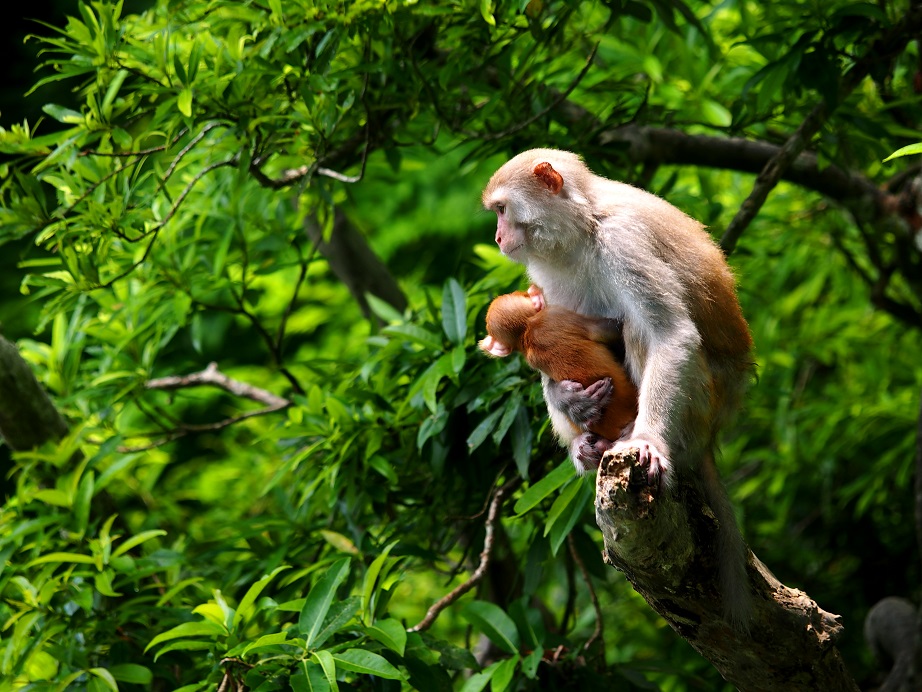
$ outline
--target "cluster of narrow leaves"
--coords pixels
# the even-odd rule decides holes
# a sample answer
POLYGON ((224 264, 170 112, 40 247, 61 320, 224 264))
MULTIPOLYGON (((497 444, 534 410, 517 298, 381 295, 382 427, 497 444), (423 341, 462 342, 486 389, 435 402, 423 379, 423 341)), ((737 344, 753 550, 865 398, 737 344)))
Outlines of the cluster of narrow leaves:
POLYGON ((255 689, 333 690, 370 680, 418 689, 504 690, 536 676, 547 653, 561 645, 575 649, 564 628, 549 627, 547 616, 560 617, 552 578, 569 536, 577 534, 576 550, 597 563, 597 554, 584 529, 593 484, 576 476, 565 459, 549 475, 530 464, 536 443, 546 458, 554 448, 546 431, 533 437, 534 410, 540 398, 536 375, 518 358, 494 362, 476 351, 475 338, 489 296, 517 282, 516 272, 492 250, 481 249, 484 277, 467 294, 453 278, 444 283, 439 301, 407 317, 374 303, 387 326, 370 339, 368 356, 345 375, 341 391, 321 395, 314 386, 296 400, 284 421, 254 423, 261 455, 276 450, 278 464, 252 464, 253 449, 232 452, 221 470, 195 464, 204 479, 245 462, 250 470, 248 505, 232 508, 226 496, 192 495, 202 508, 193 515, 183 510, 184 496, 193 487, 175 474, 171 486, 152 479, 155 503, 131 475, 145 476, 145 454, 120 452, 114 440, 101 445, 94 439, 104 428, 90 426, 77 430, 55 449, 16 455, 17 494, 3 511, 0 554, 11 566, 0 579, 0 615, 9 634, 0 643, 1 690, 28 684, 53 688, 118 689, 127 684, 167 684, 186 690, 230 681, 255 689), (501 483, 513 492, 494 528, 525 567, 518 596, 502 605, 469 595, 442 613, 432 634, 407 630, 448 590, 431 572, 456 563, 454 584, 463 582, 476 564, 483 540, 482 505, 501 483), (496 652, 483 668, 463 643, 466 627, 492 643, 496 652), (400 504, 412 496, 440 509, 436 515, 400 504), (150 514, 136 512, 137 501, 149 502, 150 514))

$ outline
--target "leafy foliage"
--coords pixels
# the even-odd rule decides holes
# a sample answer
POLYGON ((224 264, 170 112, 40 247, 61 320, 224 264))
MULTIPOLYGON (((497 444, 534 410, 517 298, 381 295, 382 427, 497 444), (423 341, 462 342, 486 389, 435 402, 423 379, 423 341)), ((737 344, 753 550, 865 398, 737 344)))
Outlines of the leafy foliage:
MULTIPOLYGON (((18 254, 23 297, 2 299, 33 316, 35 332, 18 346, 72 425, 60 444, 14 453, 8 472, 12 486, 0 516, 0 689, 200 689, 232 684, 258 689, 539 689, 559 684, 675 689, 719 686, 719 678, 599 561, 590 480, 575 477, 544 422, 538 377, 520 360, 488 361, 475 349, 489 297, 522 286, 521 271, 488 246, 490 220, 477 213, 477 190, 505 154, 540 142, 581 151, 599 172, 643 184, 714 227, 724 227, 752 184, 741 172, 656 165, 607 133, 626 123, 779 142, 820 102, 837 103, 841 76, 907 13, 906 2, 643 2, 474 2, 164 0, 133 14, 119 2, 80 2, 64 27, 42 27, 46 68, 35 93, 61 82, 73 90, 73 102, 45 104, 46 121, 0 128, 0 243, 18 254), (334 265, 304 233, 314 223, 332 240, 341 217, 360 229, 410 297, 406 312, 371 294, 366 319, 334 265), (485 511, 497 486, 507 490, 486 579, 424 631, 409 631, 438 599, 470 577, 485 543, 485 511), (287 400, 271 413, 224 389, 150 387, 157 378, 201 371, 213 360, 230 377, 287 400), (586 583, 599 592, 605 641, 591 640, 596 621, 586 583)), ((889 299, 918 310, 918 250, 904 230, 871 231, 813 193, 782 185, 733 257, 757 347, 759 378, 739 425, 725 433, 723 463, 750 544, 778 575, 846 618, 846 648, 861 674, 869 664, 858 637, 860 616, 878 596, 907 593, 918 580, 909 487, 920 380, 918 327, 871 308, 862 278, 885 263, 889 299)), ((896 170, 883 158, 918 141, 917 45, 887 60, 839 105, 816 142, 820 163, 858 171, 880 184, 896 170)))

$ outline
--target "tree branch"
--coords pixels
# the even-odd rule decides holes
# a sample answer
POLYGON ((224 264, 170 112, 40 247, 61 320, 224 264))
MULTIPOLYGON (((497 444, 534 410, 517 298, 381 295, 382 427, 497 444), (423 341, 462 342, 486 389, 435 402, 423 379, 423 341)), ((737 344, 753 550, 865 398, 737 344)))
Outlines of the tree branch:
POLYGON ((493 548, 495 522, 505 491, 504 486, 496 489, 489 507, 488 514, 485 524, 484 546, 480 556, 480 563, 468 580, 457 587, 430 607, 425 616, 418 624, 408 630, 408 632, 419 632, 429 628, 441 612, 473 588, 483 579, 489 565, 493 548))
POLYGON ((917 5, 869 48, 867 52, 842 78, 836 97, 832 102, 822 101, 814 107, 797 129, 760 172, 751 192, 727 228, 721 240, 721 245, 726 254, 731 254, 741 234, 758 213, 771 191, 781 179, 784 173, 807 146, 835 109, 860 83, 870 72, 874 65, 902 51, 908 42, 914 38, 922 26, 922 6, 917 5))
POLYGON ((782 585, 750 551, 747 570, 754 599, 754 610, 750 633, 739 633, 725 621, 716 576, 718 558, 716 554, 718 522, 694 483, 683 483, 672 493, 654 491, 646 484, 646 469, 639 465, 639 450, 626 454, 605 454, 597 479, 596 519, 605 540, 605 561, 624 573, 636 591, 697 651, 712 663, 726 680, 743 690, 784 690, 788 692, 812 692, 819 689, 858 691, 834 643, 843 630, 837 616, 820 609, 805 593, 782 585))
POLYGON ((14 344, 0 335, 0 435, 13 450, 33 449, 49 441, 56 441, 67 433, 68 426, 32 372, 28 364, 23 360, 14 344))
POLYGON ((280 410, 289 406, 292 402, 249 384, 235 380, 220 372, 216 363, 211 361, 204 370, 184 376, 169 376, 150 380, 145 384, 145 388, 150 389, 172 390, 176 389, 199 386, 215 386, 235 395, 253 400, 266 405, 269 410, 280 410))
POLYGON ((332 272, 344 283, 359 305, 365 317, 370 319, 372 315, 365 294, 371 294, 383 300, 401 312, 407 307, 407 299, 388 269, 371 248, 362 234, 348 219, 338 207, 334 212, 333 230, 328 241, 324 239, 322 230, 315 217, 307 216, 304 222, 305 234, 329 264, 332 272))

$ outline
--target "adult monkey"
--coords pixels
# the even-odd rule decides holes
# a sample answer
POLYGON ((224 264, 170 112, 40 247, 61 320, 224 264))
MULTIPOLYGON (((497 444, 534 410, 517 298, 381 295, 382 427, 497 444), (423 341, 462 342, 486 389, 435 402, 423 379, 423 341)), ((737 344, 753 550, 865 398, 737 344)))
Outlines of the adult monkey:
MULTIPOLYGON (((483 207, 498 214, 496 241, 504 255, 525 265, 534 285, 530 291, 537 305, 559 305, 587 316, 622 320, 628 373, 639 389, 638 415, 628 439, 608 441, 585 431, 565 440, 578 472, 596 468, 605 450, 639 448, 650 480, 668 488, 678 476, 699 481, 720 523, 720 582, 727 619, 740 628, 747 625, 752 603, 745 571, 746 549, 713 461, 717 433, 739 407, 752 373, 751 338, 736 295, 734 278, 721 251, 700 224, 664 200, 635 187, 594 175, 577 155, 563 151, 536 148, 513 157, 494 174, 483 193, 483 207)), ((573 381, 555 382, 543 376, 544 394, 555 430, 565 431, 567 418, 582 424, 584 430, 597 418, 611 394, 611 383, 603 379, 587 388, 573 381)))

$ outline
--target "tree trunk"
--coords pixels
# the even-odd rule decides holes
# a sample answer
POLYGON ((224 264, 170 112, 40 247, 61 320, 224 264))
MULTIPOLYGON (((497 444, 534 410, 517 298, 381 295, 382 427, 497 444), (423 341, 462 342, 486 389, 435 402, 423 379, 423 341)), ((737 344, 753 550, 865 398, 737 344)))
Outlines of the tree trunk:
POLYGON ((753 599, 753 615, 749 632, 737 632, 724 620, 717 576, 717 519, 694 484, 683 483, 674 492, 660 492, 646 484, 646 469, 640 466, 636 450, 627 455, 607 454, 597 475, 596 518, 605 542, 604 560, 627 576, 635 590, 697 651, 712 663, 726 680, 745 692, 784 690, 788 692, 854 691, 858 689, 834 643, 843 630, 837 616, 820 609, 805 593, 782 585, 750 551, 747 568, 753 599))
POLYGON ((48 441, 60 439, 67 433, 67 424, 35 377, 27 363, 23 360, 14 344, 0 335, 0 435, 13 450, 22 450, 35 448, 48 441))

